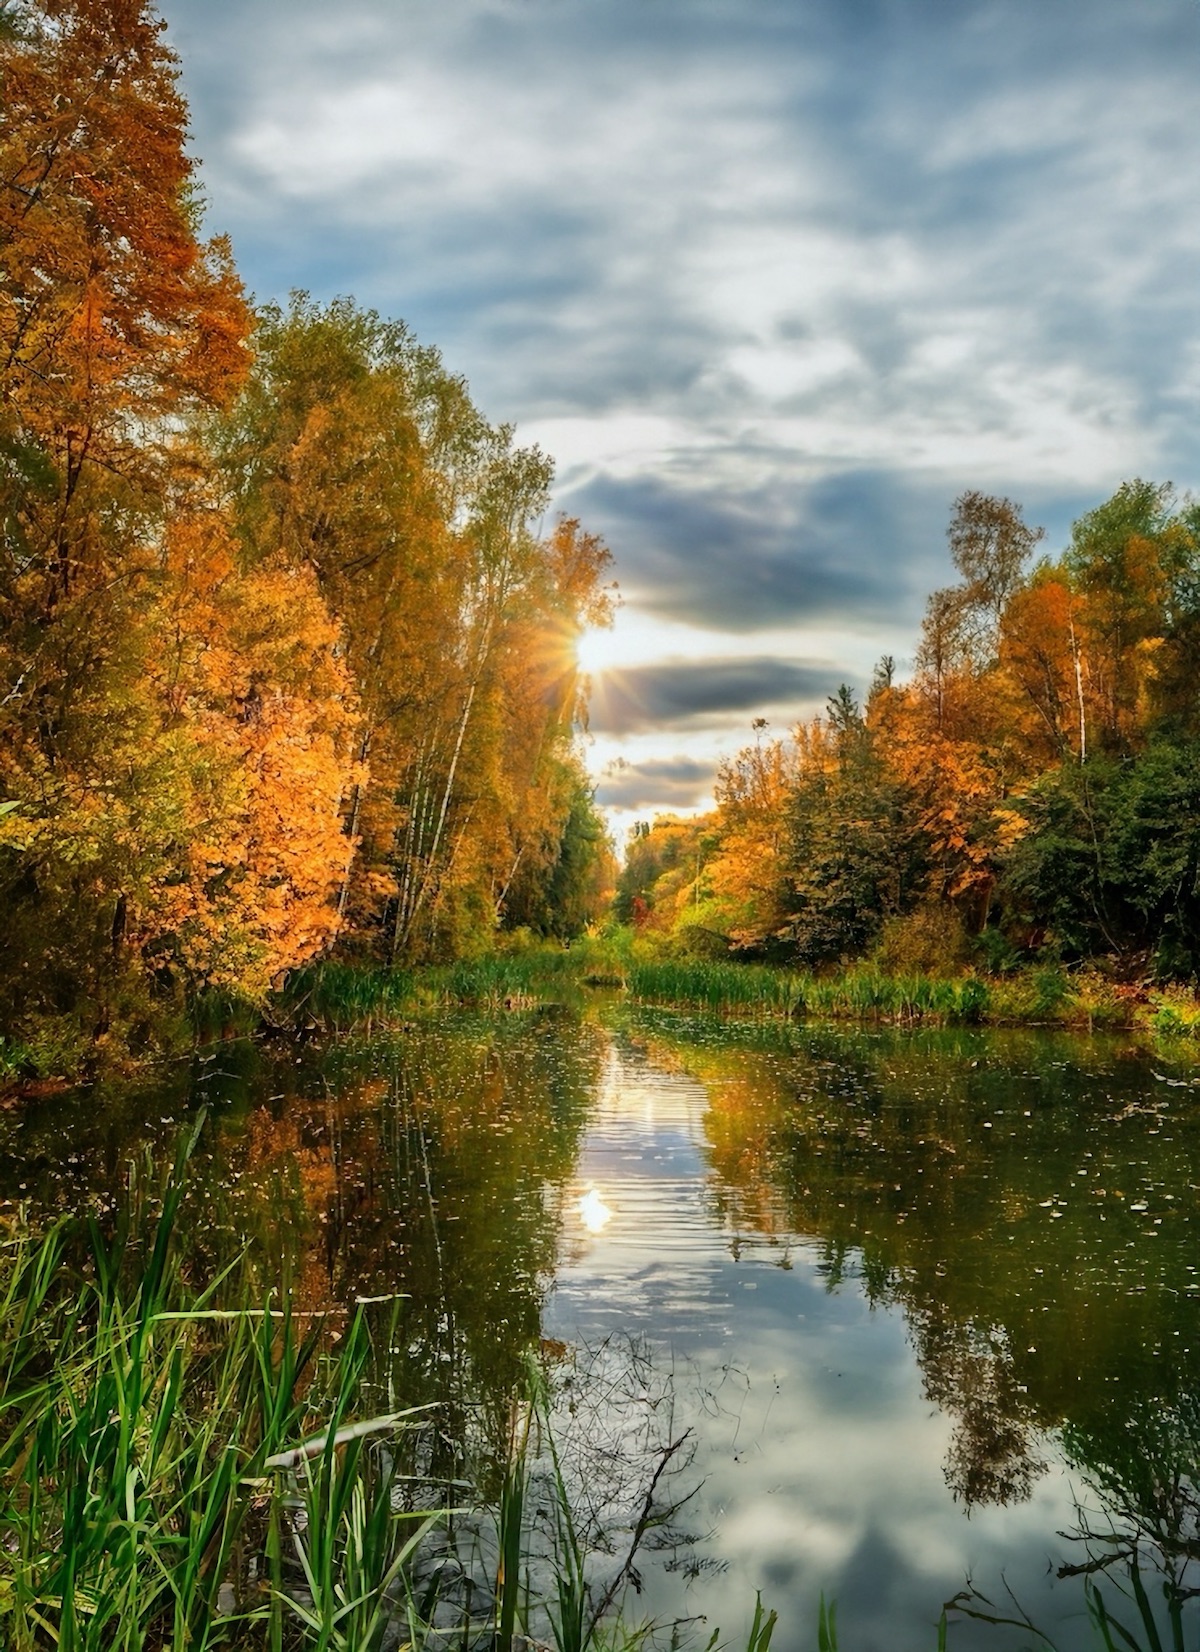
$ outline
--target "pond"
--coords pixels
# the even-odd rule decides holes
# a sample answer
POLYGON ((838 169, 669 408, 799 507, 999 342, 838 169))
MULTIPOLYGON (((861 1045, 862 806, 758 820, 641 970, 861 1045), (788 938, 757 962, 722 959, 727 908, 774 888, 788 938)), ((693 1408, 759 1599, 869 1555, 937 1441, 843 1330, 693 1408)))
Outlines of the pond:
MULTIPOLYGON (((815 1644, 819 1598, 836 1601, 843 1652, 934 1647, 940 1606, 970 1584, 1006 1618, 1025 1613, 1064 1650, 1094 1646, 1081 1575, 1055 1575, 1136 1540, 1151 1604, 1168 1624, 1154 1563, 1179 1571, 1198 1548, 1192 1479, 1200 1437, 1200 1081, 1193 1066, 1120 1041, 1037 1032, 933 1032, 717 1023, 600 1000, 588 1009, 431 1018, 387 1037, 274 1052, 232 1044, 121 1092, 64 1095, 0 1115, 0 1198, 44 1212, 119 1204, 133 1163, 168 1160, 181 1123, 208 1102, 184 1233, 191 1267, 209 1273, 248 1244, 266 1292, 283 1281, 300 1311, 338 1315, 356 1297, 391 1298, 389 1340, 404 1398, 441 1404, 446 1433, 495 1452, 531 1345, 550 1359, 577 1494, 618 1560, 658 1465, 654 1507, 680 1502, 672 1517, 645 1533, 632 1612, 744 1628, 758 1589, 781 1616, 777 1648, 815 1644)), ((1038 1645, 1033 1635, 953 1614, 951 1648, 1038 1645)), ((1095 1574, 1111 1610, 1140 1624, 1127 1565, 1095 1574)))

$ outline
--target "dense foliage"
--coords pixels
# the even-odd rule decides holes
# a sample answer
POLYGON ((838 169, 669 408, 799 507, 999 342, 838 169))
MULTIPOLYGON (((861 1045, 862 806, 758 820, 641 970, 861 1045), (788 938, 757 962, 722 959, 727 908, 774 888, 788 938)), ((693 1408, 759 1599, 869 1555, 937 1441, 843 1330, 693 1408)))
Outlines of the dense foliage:
POLYGON ((167 1016, 206 991, 261 1001, 289 970, 333 949, 387 963, 470 954, 507 921, 559 935, 579 930, 595 912, 607 851, 573 741, 578 631, 607 617, 607 548, 568 519, 542 533, 552 466, 485 419, 434 350, 348 300, 250 312, 225 242, 201 240, 174 60, 146 0, 30 0, 3 9, 0 129, 0 520, 0 905, 7 938, 0 965, 0 1024, 49 1070, 99 1040, 153 1042, 167 1016))
POLYGON ((781 741, 762 738, 722 766, 716 814, 697 821, 663 819, 635 830, 618 892, 619 915, 696 953, 730 952, 817 968, 871 954, 893 970, 956 970, 973 956, 993 968, 1031 957, 1100 962, 1120 979, 1196 980, 1200 956, 1200 507, 1164 486, 1133 480, 1076 523, 1066 553, 1029 564, 1042 533, 1027 526, 1014 502, 971 492, 957 500, 948 539, 960 582, 929 597, 913 677, 901 686, 889 658, 880 663, 864 708, 844 687, 821 716, 781 741))

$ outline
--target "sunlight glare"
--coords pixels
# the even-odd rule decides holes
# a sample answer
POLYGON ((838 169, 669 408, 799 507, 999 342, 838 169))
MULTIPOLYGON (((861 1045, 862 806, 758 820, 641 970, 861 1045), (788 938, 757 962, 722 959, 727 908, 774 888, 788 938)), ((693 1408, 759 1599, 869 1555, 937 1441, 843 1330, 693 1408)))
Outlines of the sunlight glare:
POLYGON ((579 670, 593 679, 608 671, 618 668, 625 663, 624 657, 628 651, 628 640, 617 634, 616 627, 591 627, 583 632, 576 643, 576 657, 579 670))
POLYGON ((583 1225, 590 1234, 599 1234, 611 1219, 613 1212, 604 1202, 595 1188, 591 1188, 579 1199, 577 1208, 583 1225))

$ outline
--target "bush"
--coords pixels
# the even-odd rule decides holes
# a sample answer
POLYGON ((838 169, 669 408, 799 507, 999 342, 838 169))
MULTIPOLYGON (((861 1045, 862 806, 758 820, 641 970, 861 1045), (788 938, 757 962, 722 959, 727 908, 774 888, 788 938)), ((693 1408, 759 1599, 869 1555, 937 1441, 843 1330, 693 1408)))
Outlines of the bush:
POLYGON ((1020 950, 1000 928, 994 925, 984 929, 974 940, 973 949, 978 964, 986 974, 997 976, 1013 974, 1020 966, 1022 955, 1020 950))
POLYGON ((926 902, 907 915, 890 918, 884 925, 874 952, 874 962, 883 973, 893 975, 953 976, 961 972, 970 954, 970 942, 960 916, 954 908, 943 902, 926 902))

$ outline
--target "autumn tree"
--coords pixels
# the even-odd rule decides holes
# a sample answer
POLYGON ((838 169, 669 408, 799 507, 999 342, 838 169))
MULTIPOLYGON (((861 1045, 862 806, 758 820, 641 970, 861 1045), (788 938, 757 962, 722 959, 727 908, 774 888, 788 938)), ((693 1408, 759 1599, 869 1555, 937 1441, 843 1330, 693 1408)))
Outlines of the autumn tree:
MULTIPOLYGON (((526 929, 544 937, 567 941, 581 935, 600 918, 613 893, 616 875, 615 859, 604 822, 596 809, 593 785, 575 755, 555 761, 545 774, 544 793, 550 807, 541 838, 524 855, 519 850, 512 878, 503 891, 503 922, 506 929, 526 929)), ((521 848, 529 847, 530 823, 523 824, 521 848)))
POLYGON ((1174 517, 1172 488, 1139 480, 1123 483, 1111 499, 1077 520, 1064 564, 1084 601, 1084 675, 1094 707, 1098 744, 1112 753, 1135 749, 1148 720, 1155 695, 1156 659, 1169 626, 1172 598, 1196 578, 1195 540, 1186 523, 1174 517))
POLYGON ((244 370, 247 315, 226 242, 200 243, 188 194, 192 165, 185 152, 186 110, 177 90, 175 61, 162 39, 163 26, 143 0, 43 0, 12 9, 20 27, 0 44, 4 99, 0 145, 0 347, 4 355, 4 438, 17 469, 29 464, 45 485, 34 489, 20 514, 41 577, 43 606, 49 611, 93 571, 104 550, 93 513, 75 504, 80 491, 98 471, 123 478, 143 492, 152 487, 165 461, 164 421, 176 421, 189 406, 224 402, 244 370))
POLYGON ((755 951, 773 943, 785 923, 788 862, 785 852, 788 829, 788 810, 796 781, 793 744, 781 739, 759 740, 720 764, 715 791, 720 826, 719 845, 709 868, 715 922, 736 949, 755 951))
POLYGON ((0 493, 5 529, 0 557, 0 789, 19 805, 5 820, 0 849, 0 896, 10 940, 0 990, 10 1027, 65 1016, 96 1037, 121 1023, 130 1037, 148 1036, 152 996, 171 1004, 208 985, 260 999, 283 971, 326 947, 336 926, 336 887, 346 859, 338 806, 354 775, 346 725, 355 701, 341 657, 343 638, 310 571, 267 561, 247 567, 230 533, 202 429, 237 394, 248 365, 248 313, 224 243, 201 244, 184 145, 186 115, 159 20, 134 0, 48 0, 15 8, 18 26, 1 44, 5 96, 0 134, 0 340, 6 356, 0 420, 0 493))
POLYGON ((176 973, 189 993, 213 986, 261 1001, 287 971, 328 949, 338 929, 337 895, 345 869, 348 845, 338 819, 341 800, 356 779, 352 753, 355 703, 338 627, 328 612, 311 569, 270 566, 239 568, 233 534, 219 512, 201 512, 177 508, 166 534, 167 581, 154 618, 160 646, 148 672, 163 714, 164 734, 187 761, 178 783, 183 828, 164 858, 161 889, 141 917, 140 948, 149 960, 176 973))
POLYGON ((810 966, 863 952, 888 918, 911 907, 922 889, 924 847, 904 779, 890 771, 875 736, 849 688, 845 684, 828 703, 826 716, 797 730, 798 772, 788 811, 788 907, 785 932, 791 953, 810 966))
MULTIPOLYGON (((863 712, 847 687, 830 699, 825 715, 799 726, 790 740, 748 747, 722 766, 707 878, 714 911, 733 949, 820 965, 884 948, 881 957, 930 958, 937 967, 960 967, 973 938, 996 926, 1013 947, 1050 950, 1073 961, 1105 956, 1114 971, 1191 978, 1200 968, 1194 785, 1200 716, 1194 660, 1200 635, 1200 508, 1164 487, 1135 480, 1076 523, 1065 555, 1027 566, 1041 535, 1013 501, 968 491, 955 502, 948 538, 959 582, 930 595, 910 679, 901 680, 891 659, 880 662, 863 712)), ((661 869, 661 842, 633 844, 623 881, 627 894, 638 874, 642 920, 664 929, 661 869)))
POLYGON ((618 877, 613 912, 618 921, 668 937, 682 913, 702 900, 706 861, 715 849, 712 816, 685 817, 668 813, 655 816, 654 820, 636 823, 627 840, 624 864, 618 877))
POLYGON ((986 656, 994 652, 1001 617, 1009 600, 1021 583, 1023 570, 1036 544, 1044 537, 1044 530, 1026 525, 1020 506, 1007 497, 994 497, 971 489, 956 499, 947 535, 952 562, 962 578, 961 599, 966 613, 972 617, 975 647, 986 656))
POLYGON ((1071 752, 1081 761, 1087 756, 1087 718, 1079 637, 1083 608, 1065 572, 1046 564, 1011 595, 1004 610, 1000 639, 1000 665, 1005 678, 1015 690, 1014 718, 1034 761, 1043 767, 1062 762, 1071 752))
POLYGON ((186 117, 160 23, 140 0, 48 0, 11 9, 17 25, 0 43, 0 346, 4 359, 0 438, 0 792, 22 804, 7 823, 0 873, 14 972, 0 988, 8 1007, 57 1014, 80 1006, 97 1029, 107 1026, 126 962, 133 911, 143 918, 155 884, 159 845, 182 830, 181 775, 188 761, 151 691, 148 666, 158 648, 151 617, 167 579, 161 547, 177 430, 193 411, 227 400, 244 370, 247 314, 223 244, 201 244, 188 198, 190 164, 183 147, 186 117))
POLYGON ((234 497, 244 554, 252 561, 311 568, 341 631, 358 704, 357 777, 342 803, 347 863, 339 898, 346 943, 388 960, 449 953, 484 943, 500 921, 514 879, 551 862, 572 808, 549 781, 570 745, 578 698, 573 643, 583 625, 604 619, 608 550, 575 522, 563 521, 544 539, 534 528, 548 501, 551 467, 544 454, 516 446, 511 428, 490 426, 434 350, 418 345, 406 329, 342 299, 322 307, 297 294, 288 310, 267 309, 257 334, 258 360, 246 392, 214 433, 234 497))

